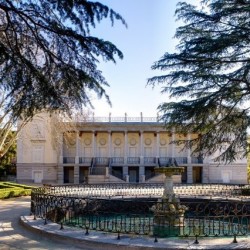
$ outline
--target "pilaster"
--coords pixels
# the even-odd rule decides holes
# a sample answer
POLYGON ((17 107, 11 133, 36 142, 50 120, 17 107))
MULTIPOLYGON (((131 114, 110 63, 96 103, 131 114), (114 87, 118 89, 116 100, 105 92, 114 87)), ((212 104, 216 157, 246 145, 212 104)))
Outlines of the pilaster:
POLYGON ((208 164, 204 164, 202 168, 202 183, 209 183, 209 165, 208 164))
POLYGON ((96 157, 96 140, 95 131, 92 131, 92 156, 93 158, 96 157))
MULTIPOLYGON (((171 157, 174 158, 176 157, 175 152, 175 145, 173 142, 171 145, 171 157)), ((172 128, 171 132, 172 136, 171 137, 171 141, 175 141, 175 128, 172 128)))
POLYGON ((191 165, 190 167, 190 164, 187 168, 187 183, 193 183, 193 166, 191 165))
POLYGON ((74 184, 79 184, 79 165, 75 165, 74 168, 74 184))
POLYGON ((108 156, 109 158, 112 157, 112 135, 111 131, 108 131, 108 156))
MULTIPOLYGON (((187 153, 187 160, 188 164, 191 164, 192 157, 191 156, 191 150, 188 146, 187 153)), ((187 140, 190 141, 191 139, 191 135, 189 132, 187 135, 187 140)))
POLYGON ((124 133, 124 164, 127 164, 127 155, 128 141, 128 134, 126 130, 124 133))
POLYGON ((58 165, 57 178, 58 184, 60 184, 60 185, 64 183, 64 172, 63 165, 61 164, 58 165))
POLYGON ((143 131, 140 131, 140 165, 144 165, 144 161, 143 163, 144 157, 144 135, 143 131))
POLYGON ((76 148, 75 163, 78 164, 79 164, 79 134, 80 133, 76 132, 76 148))
POLYGON ((141 183, 145 182, 145 167, 144 166, 140 166, 139 169, 140 182, 143 182, 141 183))
POLYGON ((59 144, 59 164, 63 164, 63 134, 58 135, 60 136, 59 141, 60 141, 59 144))

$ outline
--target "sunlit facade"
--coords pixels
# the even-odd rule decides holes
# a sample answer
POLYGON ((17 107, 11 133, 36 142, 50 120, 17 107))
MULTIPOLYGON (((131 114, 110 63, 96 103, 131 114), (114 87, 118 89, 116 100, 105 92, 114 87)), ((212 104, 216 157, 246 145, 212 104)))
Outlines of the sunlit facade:
POLYGON ((62 126, 62 122, 52 125, 51 118, 48 114, 41 114, 33 119, 24 129, 18 138, 17 147, 17 182, 27 182, 61 184, 100 183, 158 183, 163 182, 164 176, 155 174, 154 168, 161 166, 176 165, 184 167, 184 174, 174 176, 174 182, 183 183, 247 183, 247 159, 240 159, 230 164, 214 162, 213 157, 203 158, 201 154, 196 156, 191 154, 191 150, 169 142, 179 139, 190 139, 195 138, 196 134, 176 134, 174 128, 170 131, 166 131, 162 124, 158 122, 156 118, 143 117, 142 113, 139 117, 118 117, 90 117, 82 119, 79 117, 74 121, 72 126, 62 126))

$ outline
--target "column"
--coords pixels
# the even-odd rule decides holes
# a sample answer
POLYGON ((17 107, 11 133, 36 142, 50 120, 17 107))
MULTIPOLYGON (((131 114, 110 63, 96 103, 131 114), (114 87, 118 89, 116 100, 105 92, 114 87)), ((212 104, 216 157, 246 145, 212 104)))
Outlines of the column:
POLYGON ((123 169, 123 176, 127 176, 128 174, 128 166, 124 166, 123 169))
POLYGON ((156 137, 155 142, 155 148, 156 162, 157 166, 158 166, 159 152, 159 132, 156 132, 156 134, 155 139, 156 137))
POLYGON ((59 147, 59 163, 62 164, 63 164, 63 133, 62 135, 61 133, 60 137, 59 141, 60 140, 59 145, 60 149, 59 147))
POLYGON ((209 183, 209 164, 204 164, 202 168, 202 183, 209 183))
POLYGON ((140 180, 139 181, 143 183, 144 181, 145 183, 145 169, 144 165, 139 167, 139 172, 140 180))
MULTIPOLYGON (((171 155, 172 159, 176 157, 175 152, 175 145, 173 142, 171 145, 171 152, 172 150, 171 155)), ((171 131, 172 135, 171 137, 171 141, 175 141, 175 129, 174 127, 171 131)))
MULTIPOLYGON (((191 164, 192 163, 192 159, 191 154, 192 150, 188 147, 187 152, 187 160, 188 164, 191 164)), ((187 140, 190 141, 191 139, 191 135, 189 132, 187 135, 187 140)))
POLYGON ((144 161, 143 163, 144 157, 144 140, 143 142, 144 136, 143 131, 140 131, 140 165, 143 165, 144 161))
POLYGON ((124 133, 124 163, 126 166, 127 162, 127 152, 128 144, 127 146, 128 142, 128 134, 126 130, 124 133))
POLYGON ((64 169, 62 164, 60 164, 58 165, 57 176, 57 181, 59 185, 60 183, 60 185, 64 183, 64 169))
POLYGON ((79 184, 79 165, 75 165, 74 168, 74 184, 79 184))
POLYGON ((187 183, 193 183, 193 166, 192 165, 188 165, 187 170, 187 183))
POLYGON ((96 155, 96 140, 95 131, 92 131, 92 157, 94 158, 96 155))
POLYGON ((60 185, 64 183, 64 175, 63 158, 63 134, 60 135, 59 144, 59 161, 57 173, 57 181, 59 185, 60 183, 60 185))
POLYGON ((110 131, 108 131, 108 157, 111 158, 112 156, 112 132, 110 131))
POLYGON ((145 183, 145 173, 144 158, 144 135, 143 131, 140 131, 140 160, 139 175, 140 179, 139 181, 143 183, 144 181, 145 183))
POLYGON ((75 160, 75 164, 79 164, 79 133, 80 132, 76 131, 76 151, 75 160))
POLYGON ((123 173, 123 177, 124 177, 126 182, 129 182, 128 168, 127 163, 127 149, 128 139, 128 135, 127 131, 124 131, 124 158, 123 173))

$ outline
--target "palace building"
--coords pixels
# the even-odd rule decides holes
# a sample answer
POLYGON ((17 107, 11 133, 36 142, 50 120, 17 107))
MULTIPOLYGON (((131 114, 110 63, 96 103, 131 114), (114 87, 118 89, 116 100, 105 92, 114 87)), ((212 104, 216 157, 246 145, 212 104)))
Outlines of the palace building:
POLYGON ((157 167, 175 165, 184 167, 184 174, 174 176, 174 182, 183 183, 224 183, 247 184, 247 158, 241 159, 229 164, 214 161, 215 156, 202 158, 202 155, 196 156, 192 155, 190 149, 186 149, 170 142, 179 139, 192 139, 198 135, 192 134, 176 134, 174 128, 167 132, 162 123, 158 122, 156 118, 143 117, 142 113, 139 117, 128 117, 125 113, 124 117, 94 117, 77 118, 72 122, 61 120, 53 120, 52 116, 43 113, 36 116, 25 126, 17 140, 17 182, 29 182, 51 184, 109 183, 158 183, 163 182, 164 176, 155 173, 154 169, 157 167))

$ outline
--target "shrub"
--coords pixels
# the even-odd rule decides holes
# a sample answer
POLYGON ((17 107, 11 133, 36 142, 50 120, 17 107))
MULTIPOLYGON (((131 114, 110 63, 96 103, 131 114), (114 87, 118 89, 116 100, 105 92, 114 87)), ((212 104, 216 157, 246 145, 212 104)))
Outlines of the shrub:
POLYGON ((20 184, 13 183, 7 182, 1 182, 0 185, 0 199, 3 199, 13 197, 24 196, 31 195, 31 192, 34 187, 20 184))
POLYGON ((0 185, 2 185, 2 184, 7 186, 10 187, 8 186, 14 187, 18 187, 26 189, 28 189, 37 188, 35 186, 31 186, 22 184, 7 182, 2 182, 0 185))
POLYGON ((6 189, 1 189, 0 192, 0 199, 9 198, 13 197, 24 196, 31 195, 31 189, 27 189, 15 188, 8 188, 6 189))

